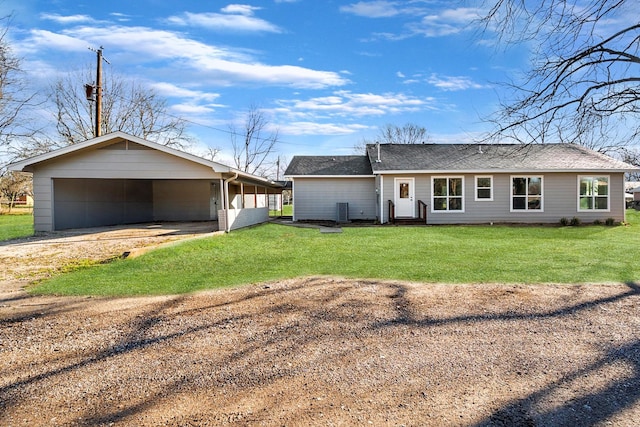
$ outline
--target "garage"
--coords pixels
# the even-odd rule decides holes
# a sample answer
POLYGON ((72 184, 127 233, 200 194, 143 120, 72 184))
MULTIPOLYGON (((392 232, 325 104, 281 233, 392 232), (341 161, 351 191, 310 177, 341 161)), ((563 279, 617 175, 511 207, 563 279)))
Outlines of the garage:
POLYGON ((9 169, 32 173, 34 181, 34 226, 36 231, 46 231, 159 221, 208 221, 221 219, 225 231, 234 228, 234 218, 242 218, 245 222, 235 224, 235 228, 268 220, 268 207, 254 205, 245 210, 245 188, 254 188, 254 196, 278 191, 279 185, 260 177, 250 175, 221 164, 120 132, 116 132, 12 164, 9 169), (253 211, 239 214, 240 210, 253 211))

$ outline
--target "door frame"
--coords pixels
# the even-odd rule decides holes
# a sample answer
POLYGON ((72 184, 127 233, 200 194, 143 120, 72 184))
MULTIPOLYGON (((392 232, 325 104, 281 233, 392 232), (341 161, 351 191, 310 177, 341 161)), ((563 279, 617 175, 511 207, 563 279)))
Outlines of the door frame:
POLYGON ((415 177, 394 177, 394 201, 396 208, 396 212, 395 216, 405 218, 416 218, 415 195, 415 177), (410 211, 407 215, 400 211, 399 207, 401 206, 400 201, 399 186, 401 182, 405 182, 409 184, 409 198, 411 203, 410 206, 410 211))

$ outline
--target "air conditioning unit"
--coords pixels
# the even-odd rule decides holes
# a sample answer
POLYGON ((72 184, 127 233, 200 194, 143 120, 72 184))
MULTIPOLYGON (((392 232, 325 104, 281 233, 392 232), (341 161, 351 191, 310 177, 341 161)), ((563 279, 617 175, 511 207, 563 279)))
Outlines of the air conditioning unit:
POLYGON ((348 203, 337 203, 337 223, 345 223, 349 221, 348 207, 348 203))

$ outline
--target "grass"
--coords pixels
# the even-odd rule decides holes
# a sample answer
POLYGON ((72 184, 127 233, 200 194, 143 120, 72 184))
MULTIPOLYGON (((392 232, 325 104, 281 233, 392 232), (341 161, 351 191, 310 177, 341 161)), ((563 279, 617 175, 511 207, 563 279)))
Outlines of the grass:
POLYGON ((0 215, 0 241, 10 240, 16 238, 32 236, 34 234, 33 221, 33 215, 29 214, 13 214, 9 215, 0 215))
POLYGON ((293 205, 283 205, 281 210, 270 210, 269 213, 270 216, 292 216, 293 214, 293 205))
POLYGON ((138 258, 82 268, 53 278, 37 287, 33 292, 78 295, 130 295, 171 294, 311 275, 334 275, 353 278, 392 279, 427 282, 462 283, 573 283, 636 281, 640 279, 640 265, 634 257, 640 241, 640 213, 629 210, 629 226, 540 227, 484 226, 384 227, 346 228, 339 234, 322 234, 316 229, 307 229, 268 224, 215 237, 195 240, 151 252, 138 258))

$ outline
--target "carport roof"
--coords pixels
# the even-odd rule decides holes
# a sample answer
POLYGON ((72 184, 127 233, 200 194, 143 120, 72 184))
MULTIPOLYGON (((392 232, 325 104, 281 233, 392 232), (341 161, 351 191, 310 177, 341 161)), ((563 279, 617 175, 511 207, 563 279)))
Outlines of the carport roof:
POLYGON ((20 161, 8 165, 9 170, 14 171, 32 172, 35 165, 60 158, 68 155, 86 150, 99 148, 123 141, 128 141, 184 159, 211 168, 216 172, 236 176, 238 180, 268 187, 277 188, 282 187, 276 182, 235 169, 220 163, 205 159, 201 157, 141 138, 118 131, 52 151, 20 161))

